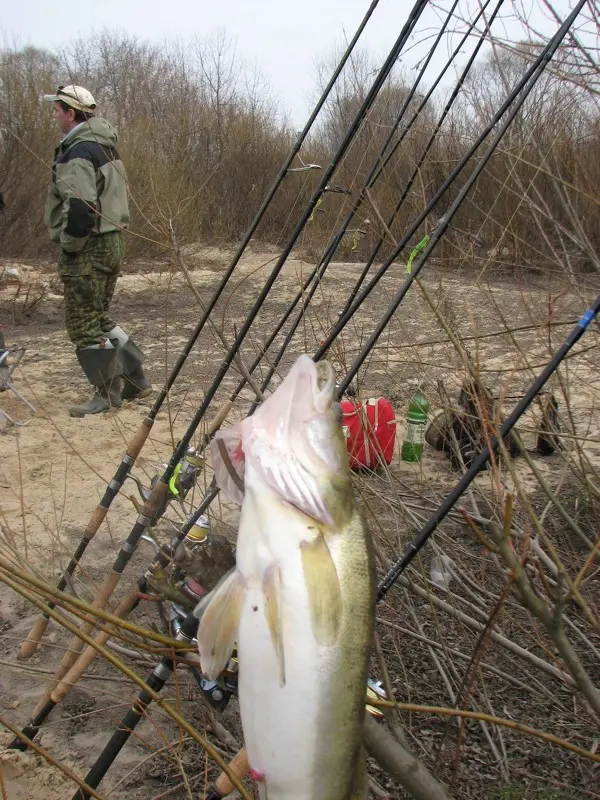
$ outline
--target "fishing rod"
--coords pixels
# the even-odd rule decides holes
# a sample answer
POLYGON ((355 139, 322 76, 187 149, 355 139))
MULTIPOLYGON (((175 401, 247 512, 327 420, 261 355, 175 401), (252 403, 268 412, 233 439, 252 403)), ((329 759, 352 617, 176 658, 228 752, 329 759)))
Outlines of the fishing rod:
MULTIPOLYGON (((102 498, 92 515, 85 529, 81 540, 62 575, 56 587, 60 592, 66 588, 82 557, 106 516, 111 505, 121 488, 144 445, 160 410, 215 306, 252 237, 264 216, 278 189, 288 174, 299 170, 291 166, 344 67, 347 62, 380 0, 373 0, 315 106, 306 124, 301 132, 263 201, 213 296, 178 358, 162 389, 149 412, 132 438, 118 468, 109 482, 102 498)), ((41 613, 20 649, 19 658, 28 658, 36 652, 47 627, 50 617, 41 613)), ((302 169, 317 168, 316 164, 304 165, 302 161, 302 169)), ((53 609, 55 604, 49 601, 48 608, 53 609)))
MULTIPOLYGON (((406 295, 412 284, 423 268, 467 195, 493 155, 498 145, 542 74, 550 60, 587 0, 580 0, 558 31, 554 35, 538 59, 534 70, 518 95, 512 101, 509 113, 483 155, 446 213, 431 236, 420 257, 372 334, 340 384, 339 391, 341 396, 357 373, 406 295)), ((316 362, 320 359, 327 348, 323 344, 315 356, 316 362)), ((400 242, 395 249, 391 261, 400 252, 404 245, 400 242)), ((338 321, 338 326, 342 327, 343 318, 338 321)), ((358 307, 360 296, 353 305, 358 307)))
MULTIPOLYGON (((202 501, 197 508, 190 516, 171 543, 159 549, 151 564, 138 581, 136 589, 122 599, 113 613, 116 617, 125 618, 132 613, 147 594, 149 579, 154 576, 157 570, 168 566, 171 561, 174 550, 197 521, 207 510, 219 491, 216 481, 213 477, 202 501)), ((97 649, 89 644, 70 667, 59 677, 34 710, 31 719, 21 731, 29 740, 33 740, 52 711, 60 703, 79 681, 97 655, 97 649)), ((95 640, 96 644, 104 645, 112 635, 106 626, 96 634, 95 640)), ((8 745, 9 749, 26 750, 28 746, 21 738, 16 738, 8 745)))
MULTIPOLYGON (((337 151, 331 160, 289 240, 249 313, 244 323, 220 366, 216 376, 160 478, 156 482, 151 492, 139 512, 137 520, 120 550, 109 574, 105 579, 92 604, 95 608, 104 608, 119 582, 124 571, 146 530, 154 524, 158 511, 163 505, 175 468, 184 455, 194 433, 204 416, 219 387, 294 245, 335 171, 372 106, 418 20, 426 7, 428 0, 417 0, 401 32, 367 94, 337 151)), ((55 706, 48 701, 52 691, 76 661, 84 642, 75 636, 51 680, 50 688, 35 709, 30 725, 37 728, 55 706)), ((81 630, 88 633, 95 627, 92 620, 80 625, 81 630)))
MULTIPOLYGON (((404 203, 434 142, 462 87, 493 23, 505 0, 499 0, 488 21, 484 16, 485 27, 454 88, 443 109, 439 119, 392 213, 387 222, 387 229, 390 230, 404 203)), ((352 305, 368 273, 384 242, 384 234, 382 234, 371 255, 361 272, 340 316, 344 315, 352 305)), ((451 59, 444 70, 448 67, 472 31, 468 30, 455 50, 451 59)), ((487 2, 481 8, 473 23, 472 28, 485 13, 487 6, 487 2)), ((419 112, 441 79, 443 73, 434 84, 418 110, 419 112)), ((379 169, 383 170, 394 151, 392 150, 379 169)), ((432 206, 437 205, 441 193, 432 206)))
POLYGON ((399 577, 411 562, 475 478, 484 468, 498 445, 510 432, 572 348, 583 335, 600 310, 600 295, 598 295, 588 310, 586 310, 549 363, 539 375, 499 428, 499 434, 491 437, 491 441, 485 447, 414 538, 406 547, 402 555, 390 568, 380 583, 377 590, 377 601, 382 600, 399 577))
MULTIPOLYGON (((450 185, 472 157, 509 108, 515 103, 520 107, 528 95, 543 70, 585 4, 585 0, 579 0, 561 27, 548 42, 533 61, 513 90, 505 100, 490 122, 451 173, 390 254, 348 309, 337 321, 325 342, 320 346, 314 358, 320 360, 357 310, 362 304, 426 218, 450 185), (521 92, 523 96, 519 99, 521 92)), ((424 255, 405 283, 401 292, 403 298, 423 264, 424 255)), ((438 224, 438 229, 447 229, 447 217, 443 217, 438 224)), ((474 171, 478 174, 481 170, 479 164, 474 171)), ((511 119, 515 115, 511 111, 511 119)))
MULTIPOLYGON (((298 295, 303 301, 302 307, 270 365, 267 376, 262 385, 261 392, 265 390, 283 357, 304 315, 306 308, 311 301, 328 266, 348 227, 367 194, 369 189, 373 187, 400 143, 408 133, 421 110, 424 106, 427 98, 422 102, 391 151, 381 164, 381 160, 393 136, 427 66, 428 62, 424 62, 423 69, 402 107, 401 111, 350 212, 344 221, 339 232, 334 238, 321 262, 311 275, 316 277, 306 296, 304 293, 307 288, 306 284, 298 295)), ((390 227, 406 198, 430 147, 461 87, 485 38, 486 33, 505 0, 499 0, 472 54, 434 132, 399 201, 387 227, 390 227)), ((339 315, 342 316, 352 303, 368 270, 373 262, 384 240, 382 235, 339 315)), ((466 39, 491 0, 487 0, 459 45, 454 52, 427 96, 429 96, 455 57, 465 39, 466 39)), ((441 34, 436 39, 431 52, 431 56, 441 38, 441 34)), ((258 399, 252 403, 250 414, 254 411, 258 405, 258 399)), ((453 5, 443 27, 443 31, 454 9, 453 5)), ((266 347, 270 346, 275 337, 269 339, 266 347)))

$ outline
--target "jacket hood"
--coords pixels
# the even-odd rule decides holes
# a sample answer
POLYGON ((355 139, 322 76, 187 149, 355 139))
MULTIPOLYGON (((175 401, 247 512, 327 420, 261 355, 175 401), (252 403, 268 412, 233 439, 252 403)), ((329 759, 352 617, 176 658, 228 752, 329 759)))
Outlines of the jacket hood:
POLYGON ((99 117, 93 117, 82 123, 81 123, 68 133, 61 142, 61 147, 70 146, 77 142, 92 141, 96 142, 101 145, 111 147, 116 147, 118 140, 118 135, 115 127, 109 122, 103 118, 99 117))

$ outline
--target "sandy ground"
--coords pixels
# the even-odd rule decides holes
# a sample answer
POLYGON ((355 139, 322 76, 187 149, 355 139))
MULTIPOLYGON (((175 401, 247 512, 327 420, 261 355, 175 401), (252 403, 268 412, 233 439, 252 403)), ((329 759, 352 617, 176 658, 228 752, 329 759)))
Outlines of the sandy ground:
MULTIPOLYGON (((20 275, 0 284, 1 314, 8 346, 25 346, 26 353, 14 382, 37 410, 24 428, 4 423, 0 432, 0 523, 3 536, 35 573, 55 582, 155 396, 86 420, 69 418, 66 407, 85 398, 87 389, 62 326, 62 299, 49 264, 10 264, 20 275)), ((502 329, 501 316, 510 327, 544 323, 549 317, 548 297, 553 297, 552 321, 569 323, 538 336, 528 332, 514 334, 523 352, 520 357, 506 337, 492 338, 468 345, 493 391, 516 397, 531 381, 525 358, 536 374, 580 314, 588 288, 560 295, 560 287, 542 286, 539 278, 500 279, 475 286, 468 275, 445 276, 433 269, 425 282, 434 297, 454 316, 454 325, 462 335, 502 329)), ((447 345, 427 344, 416 350, 408 345, 447 338, 415 287, 391 323, 361 376, 365 396, 384 394, 393 402, 398 417, 397 446, 393 470, 410 492, 422 497, 440 496, 455 477, 444 455, 428 450, 421 465, 402 464, 398 458, 408 398, 418 384, 434 400, 437 380, 441 379, 455 398, 459 379, 459 358, 447 345)), ((158 389, 201 315, 197 301, 182 275, 166 264, 128 264, 112 305, 115 317, 145 351, 148 375, 158 389)), ((98 754, 135 693, 110 665, 94 663, 89 675, 56 711, 37 740, 56 758, 82 776, 98 754)), ((17 649, 37 616, 30 603, 0 584, 0 714, 13 725, 22 726, 41 695, 69 637, 52 625, 39 652, 25 663, 16 661, 17 649)), ((169 457, 220 364, 223 349, 207 325, 159 415, 134 469, 146 486, 169 457)), ((160 711, 152 711, 101 787, 112 798, 151 798, 178 782, 176 752, 168 770, 147 749, 159 747, 166 734, 176 736, 160 711)), ((128 481, 86 554, 74 587, 80 597, 91 600, 137 516, 130 496, 138 494, 134 482, 128 481)), ((74 783, 37 755, 8 752, 0 755, 4 799, 13 800, 66 800, 74 791, 74 783)), ((573 417, 586 439, 585 450, 594 463, 600 463, 597 350, 590 350, 568 364, 562 374, 570 381, 573 417)), ((231 342, 273 264, 277 252, 255 249, 246 256, 218 305, 214 319, 224 320, 224 333, 231 342)), ((308 316, 294 340, 282 369, 302 350, 311 351, 343 303, 360 265, 335 264, 331 267, 308 316)), ((287 262, 243 348, 244 361, 251 362, 311 266, 295 258, 287 262)), ((404 276, 400 266, 392 270, 347 329, 335 354, 340 375, 342 363, 350 364, 404 276)), ((192 246, 185 251, 195 286, 207 300, 223 273, 229 253, 192 246)), ((144 542, 129 565, 115 597, 131 589, 153 553, 144 542)), ((179 697, 192 721, 202 728, 206 721, 189 679, 182 678, 179 697)), ((0 394, 0 407, 21 421, 30 415, 25 406, 8 393, 0 394)), ((206 417, 208 422, 240 378, 231 370, 206 417)), ((221 529, 234 536, 235 515, 216 502, 214 516, 230 522, 221 529)), ((133 616, 140 623, 161 627, 154 609, 142 609, 133 616)), ((535 413, 523 419, 524 436, 530 445, 534 440, 535 413)), ((539 458, 539 467, 546 476, 554 470, 553 462, 539 458)), ((151 663, 135 666, 143 677, 151 663)), ((183 512, 173 509, 171 519, 183 519, 183 512)), ((597 343, 597 335, 590 333, 588 345, 597 343)), ((0 747, 12 737, 3 732, 0 747)), ((169 689, 166 694, 175 701, 178 694, 169 689)), ((171 797, 189 797, 183 790, 171 797)))

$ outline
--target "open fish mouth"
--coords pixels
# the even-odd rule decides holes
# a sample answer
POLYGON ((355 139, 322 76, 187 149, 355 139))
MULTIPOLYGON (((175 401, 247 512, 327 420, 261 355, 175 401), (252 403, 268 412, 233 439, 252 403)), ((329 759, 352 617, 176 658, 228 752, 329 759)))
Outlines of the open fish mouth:
POLYGON ((263 482, 285 500, 306 514, 326 524, 333 524, 331 515, 327 511, 324 496, 330 494, 329 487, 332 482, 338 483, 347 467, 345 443, 341 437, 340 415, 336 411, 336 386, 334 369, 328 361, 315 362, 304 353, 298 358, 288 374, 274 392, 266 398, 253 415, 225 430, 219 431, 211 445, 212 461, 217 483, 235 503, 243 503, 246 464, 250 465, 261 474, 263 482))

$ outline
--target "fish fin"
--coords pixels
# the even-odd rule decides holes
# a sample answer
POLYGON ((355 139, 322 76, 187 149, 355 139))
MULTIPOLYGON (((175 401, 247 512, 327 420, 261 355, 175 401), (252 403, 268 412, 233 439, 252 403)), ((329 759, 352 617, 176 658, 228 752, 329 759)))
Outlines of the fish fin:
POLYGON ((243 421, 223 430, 219 430, 210 444, 212 464, 217 485, 232 501, 241 505, 243 501, 244 491, 245 457, 243 446, 242 430, 243 421))
POLYGON ((321 532, 313 541, 302 541, 300 545, 304 578, 308 594, 313 633, 318 644, 329 647, 335 643, 338 637, 341 624, 342 606, 341 589, 336 569, 324 536, 321 532))
POLYGON ((245 589, 242 577, 238 571, 234 570, 215 588, 214 595, 202 615, 200 620, 197 639, 202 673, 210 680, 216 680, 225 667, 232 652, 237 633, 243 604, 245 597, 245 589))
POLYGON ((278 659, 279 669, 279 684, 281 688, 285 685, 285 659, 283 637, 283 627, 281 593, 281 573, 278 564, 273 564, 266 570, 263 581, 264 611, 274 649, 278 659))

